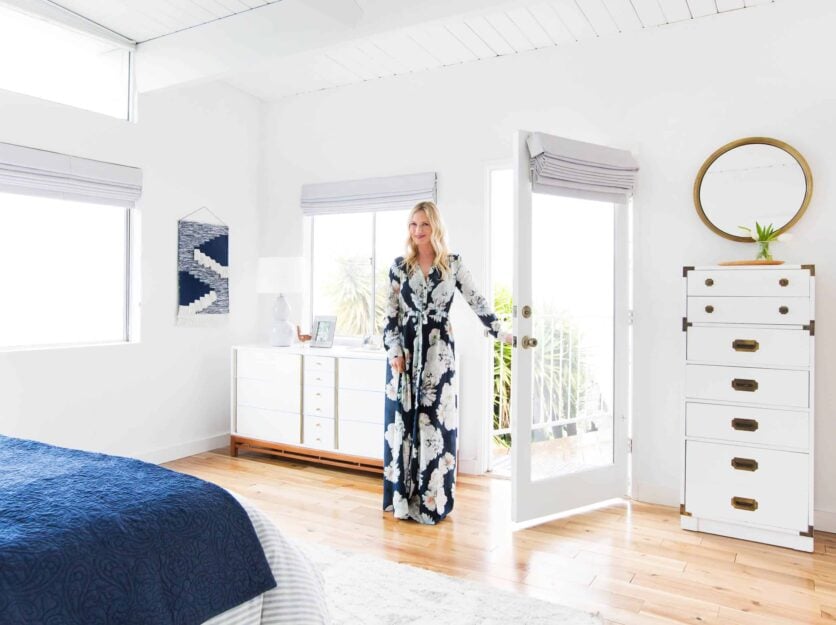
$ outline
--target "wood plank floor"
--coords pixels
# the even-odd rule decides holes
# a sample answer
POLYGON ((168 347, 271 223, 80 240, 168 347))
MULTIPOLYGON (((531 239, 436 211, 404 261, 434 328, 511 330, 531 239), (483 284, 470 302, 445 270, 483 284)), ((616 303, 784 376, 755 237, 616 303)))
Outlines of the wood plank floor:
POLYGON ((458 476, 455 513, 436 527, 395 520, 381 511, 380 477, 248 454, 233 459, 220 450, 175 461, 166 466, 216 483, 254 500, 290 537, 369 554, 600 613, 607 623, 660 625, 688 623, 745 625, 832 624, 836 621, 836 534, 816 533, 816 553, 809 554, 727 538, 680 530, 677 509, 634 502, 621 502, 513 533, 509 522, 510 482, 477 476, 458 476))

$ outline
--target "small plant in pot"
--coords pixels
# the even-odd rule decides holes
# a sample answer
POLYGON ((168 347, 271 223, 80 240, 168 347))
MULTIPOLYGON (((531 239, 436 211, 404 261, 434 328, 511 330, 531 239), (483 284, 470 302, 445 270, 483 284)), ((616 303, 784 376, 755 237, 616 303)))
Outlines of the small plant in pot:
POLYGON ((738 226, 742 231, 758 245, 758 252, 755 260, 762 260, 771 261, 773 258, 770 247, 772 243, 788 239, 790 235, 784 234, 780 234, 773 226, 773 224, 766 225, 762 225, 756 222, 754 229, 744 226, 738 226))

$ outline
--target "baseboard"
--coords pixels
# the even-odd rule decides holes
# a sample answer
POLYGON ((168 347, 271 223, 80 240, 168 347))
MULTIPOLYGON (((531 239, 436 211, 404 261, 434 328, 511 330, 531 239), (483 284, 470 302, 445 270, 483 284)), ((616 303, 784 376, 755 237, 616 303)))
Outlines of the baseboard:
POLYGON ((478 459, 465 459, 459 458, 458 463, 458 472, 463 474, 478 475, 482 473, 478 459))
POLYGON ((832 511, 822 510, 814 510, 814 529, 820 531, 832 533, 836 533, 836 512, 832 511))
POLYGON ((137 454, 133 456, 144 461, 156 464, 160 464, 204 452, 221 447, 228 446, 230 438, 229 433, 224 433, 203 439, 188 442, 173 446, 137 454))
POLYGON ((633 483, 632 499, 642 502, 677 507, 680 502, 680 494, 679 487, 672 487, 659 484, 647 483, 633 483))

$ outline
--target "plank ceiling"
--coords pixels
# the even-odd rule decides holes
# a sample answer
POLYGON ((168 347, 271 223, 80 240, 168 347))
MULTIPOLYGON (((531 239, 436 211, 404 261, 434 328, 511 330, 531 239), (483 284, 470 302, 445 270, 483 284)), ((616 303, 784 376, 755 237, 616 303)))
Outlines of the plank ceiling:
MULTIPOLYGON (((712 16, 771 3, 776 0, 520 0, 499 10, 427 22, 352 40, 327 48, 295 54, 252 72, 228 77, 228 82, 265 99, 275 99, 302 93, 552 46, 570 45, 575 42, 712 16)), ((87 0, 58 0, 59 4, 112 30, 141 43, 243 12, 252 11, 277 0, 87 0)), ((354 0, 362 8, 364 0, 354 0)))

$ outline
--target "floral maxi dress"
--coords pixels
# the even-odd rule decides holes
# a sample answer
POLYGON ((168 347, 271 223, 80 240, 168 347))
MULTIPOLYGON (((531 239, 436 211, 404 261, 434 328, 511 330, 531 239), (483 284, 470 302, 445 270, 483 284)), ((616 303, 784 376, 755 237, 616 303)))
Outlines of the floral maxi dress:
POLYGON ((456 288, 460 291, 469 305, 495 338, 500 338, 500 323, 485 299, 475 288, 473 279, 457 254, 449 256, 450 270, 445 278, 435 266, 425 278, 419 266, 408 276, 403 257, 397 257, 389 272, 390 283, 384 341, 387 352, 384 449, 384 509, 401 519, 410 518, 425 524, 435 524, 452 511, 455 492, 458 404, 456 395, 454 345, 449 319, 449 313, 456 288), (391 360, 400 356, 405 358, 405 371, 399 375, 392 373, 391 360))

